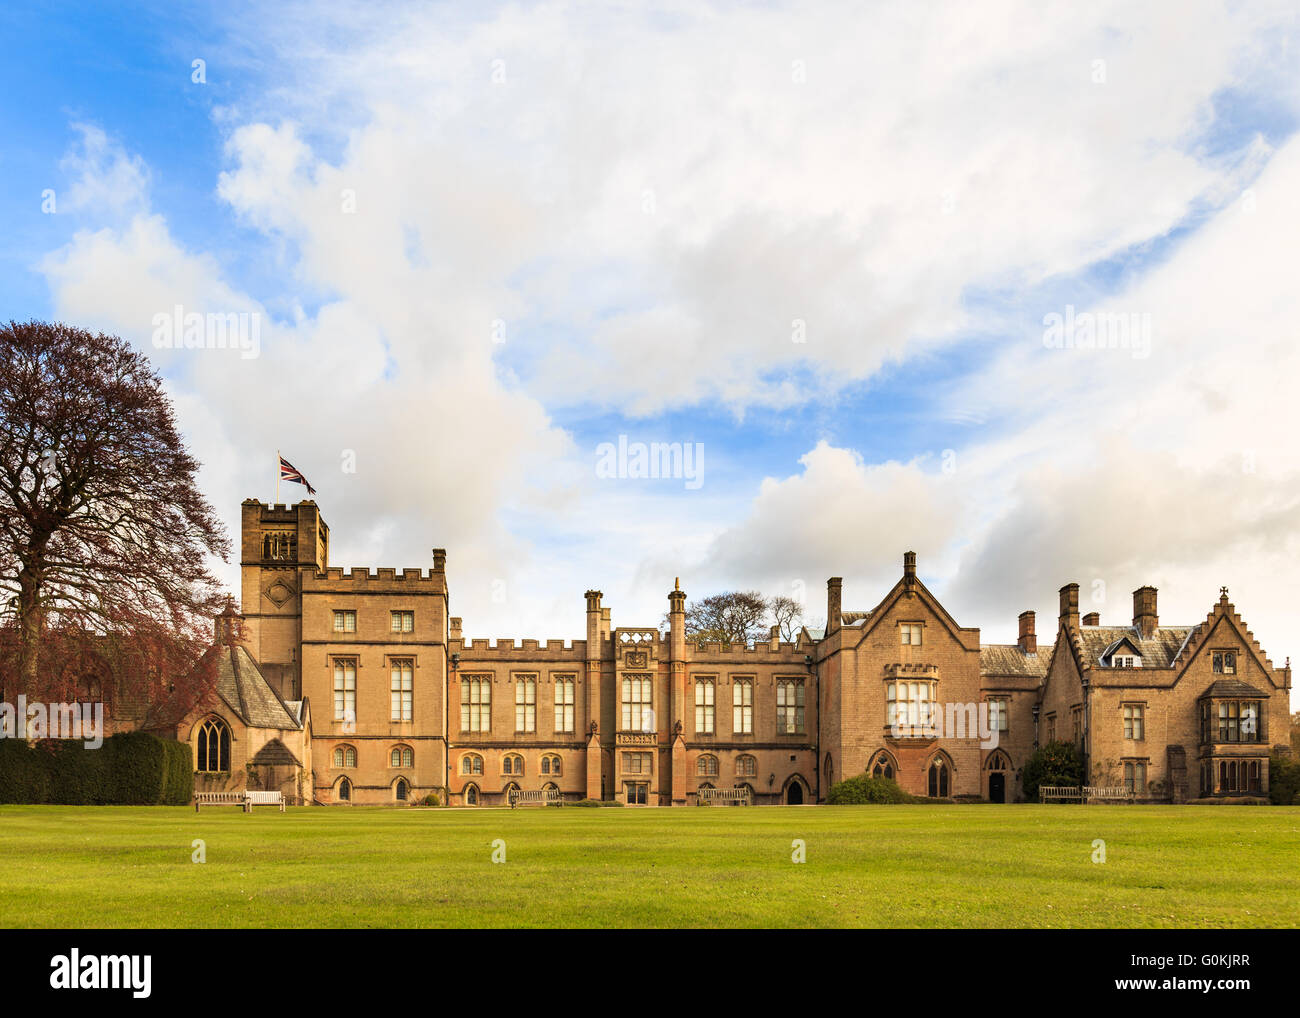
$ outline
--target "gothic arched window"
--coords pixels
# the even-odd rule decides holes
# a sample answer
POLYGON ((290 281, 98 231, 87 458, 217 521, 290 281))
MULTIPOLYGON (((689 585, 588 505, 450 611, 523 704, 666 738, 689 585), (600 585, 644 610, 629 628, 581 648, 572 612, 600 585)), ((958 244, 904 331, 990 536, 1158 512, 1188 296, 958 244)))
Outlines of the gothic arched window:
POLYGON ((220 718, 209 718, 202 723, 198 735, 196 771, 212 773, 230 771, 231 737, 229 728, 220 718))

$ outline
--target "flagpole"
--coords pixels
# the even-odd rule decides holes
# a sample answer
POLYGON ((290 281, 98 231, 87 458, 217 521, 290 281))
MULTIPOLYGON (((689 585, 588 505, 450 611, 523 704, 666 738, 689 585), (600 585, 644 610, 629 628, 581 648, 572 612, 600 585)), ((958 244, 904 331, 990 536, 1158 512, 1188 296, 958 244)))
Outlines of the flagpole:
POLYGON ((281 472, 280 467, 280 452, 277 448, 276 482, 276 491, 275 504, 279 505, 279 496, 280 476, 281 472))

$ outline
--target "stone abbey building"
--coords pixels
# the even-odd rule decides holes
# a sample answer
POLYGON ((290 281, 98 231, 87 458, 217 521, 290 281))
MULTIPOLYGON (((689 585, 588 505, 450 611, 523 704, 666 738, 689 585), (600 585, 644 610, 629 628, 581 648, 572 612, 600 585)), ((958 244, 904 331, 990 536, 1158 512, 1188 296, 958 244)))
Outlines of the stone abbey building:
POLYGON ((1139 800, 1174 801, 1267 794, 1269 750, 1288 743, 1290 667, 1274 668, 1223 591, 1202 622, 1174 627, 1160 624, 1154 587, 1135 591, 1132 623, 1104 626, 1096 614, 1080 616, 1077 583, 1062 587, 1055 640, 1038 643, 1034 612, 1022 613, 1015 645, 983 645, 978 629, 960 625, 919 579, 911 552, 894 587, 869 611, 842 610, 840 578, 829 579, 825 630, 803 629, 792 644, 776 636, 750 647, 695 646, 685 638, 685 592, 669 591, 667 633, 652 625, 615 626, 598 590, 585 592, 585 640, 465 640, 450 605, 443 550, 433 550, 433 569, 342 570, 329 564, 329 531, 314 502, 271 506, 249 499, 242 506, 240 646, 227 648, 212 708, 197 711, 176 734, 194 744, 202 787, 280 787, 297 802, 377 804, 419 800, 432 793, 454 805, 503 805, 511 789, 556 789, 566 799, 613 799, 644 806, 694 805, 701 789, 746 787, 757 804, 823 802, 831 783, 864 772, 893 778, 913 795, 1012 802, 1021 797, 1020 770, 1038 743, 1072 739, 1085 754, 1091 783, 1132 789, 1139 800), (937 718, 985 718, 985 731, 922 724, 929 708, 937 718))

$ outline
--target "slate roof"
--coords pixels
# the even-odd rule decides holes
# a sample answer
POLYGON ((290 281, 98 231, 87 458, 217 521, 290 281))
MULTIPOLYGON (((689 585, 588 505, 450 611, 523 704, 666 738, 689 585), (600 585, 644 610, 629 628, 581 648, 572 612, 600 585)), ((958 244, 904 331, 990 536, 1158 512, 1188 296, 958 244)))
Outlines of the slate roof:
POLYGON ((1268 695, 1240 679, 1228 678, 1216 681, 1202 694, 1202 698, 1211 697, 1227 697, 1260 698, 1267 699, 1268 695))
POLYGON ((874 609, 870 611, 841 611, 841 624, 845 627, 857 627, 862 625, 871 618, 874 613, 874 609))
POLYGON ((1141 659, 1141 668, 1169 668, 1187 640, 1197 627, 1167 627, 1157 628, 1150 637, 1143 637, 1138 629, 1132 626, 1082 626, 1079 632, 1086 664, 1095 667, 1110 667, 1102 664, 1102 659, 1125 639, 1132 644, 1141 659))
POLYGON ((980 670, 982 675, 1044 677, 1051 659, 1053 645, 1040 646, 1036 654, 1028 654, 1021 651, 1018 645, 985 644, 980 647, 980 670))
POLYGON ((301 766, 300 762, 282 741, 278 738, 273 738, 262 747, 252 758, 251 763, 260 766, 301 766))
POLYGON ((288 730, 299 730, 301 726, 291 711, 270 686, 247 649, 241 645, 233 647, 220 647, 215 650, 219 654, 216 692, 232 711, 249 727, 288 730))

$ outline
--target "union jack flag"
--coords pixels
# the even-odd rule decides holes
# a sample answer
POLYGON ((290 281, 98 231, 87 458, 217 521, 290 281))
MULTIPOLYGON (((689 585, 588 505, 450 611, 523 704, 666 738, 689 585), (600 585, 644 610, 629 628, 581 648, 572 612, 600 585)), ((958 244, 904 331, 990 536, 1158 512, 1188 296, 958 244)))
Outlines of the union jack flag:
POLYGON ((316 492, 301 472, 281 456, 279 456, 280 479, 299 483, 305 486, 310 494, 314 495, 316 492))

